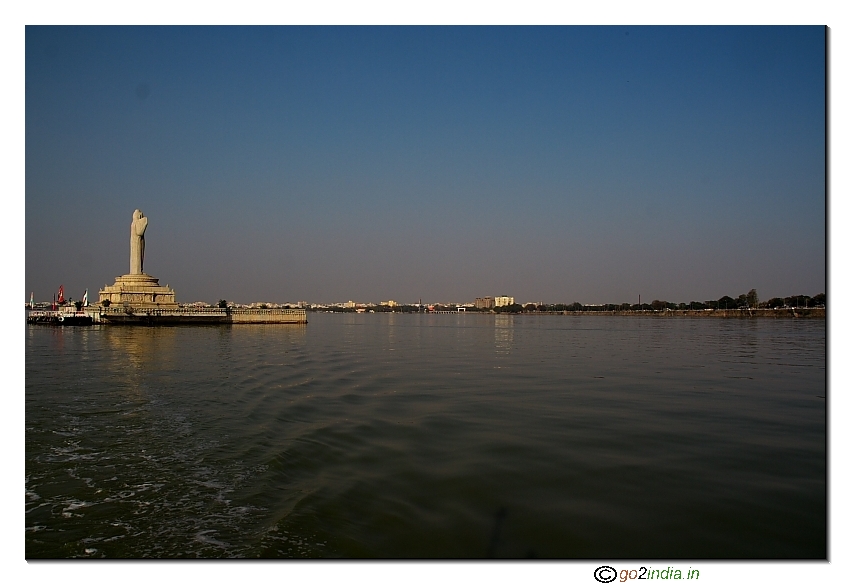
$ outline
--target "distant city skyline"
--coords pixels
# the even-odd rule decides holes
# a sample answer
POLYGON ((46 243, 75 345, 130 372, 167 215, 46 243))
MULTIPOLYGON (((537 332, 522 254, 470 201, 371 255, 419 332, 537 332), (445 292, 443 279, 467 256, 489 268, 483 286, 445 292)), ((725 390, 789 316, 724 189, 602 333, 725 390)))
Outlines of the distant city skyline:
MULTIPOLYGON (((613 305, 619 308, 626 305, 639 306, 648 306, 656 302, 667 302, 674 304, 708 303, 717 302, 725 297, 733 299, 748 295, 754 295, 754 302, 764 304, 773 299, 797 299, 801 306, 806 307, 802 304, 804 296, 823 303, 824 291, 814 295, 802 294, 783 295, 766 297, 752 293, 758 291, 754 289, 747 294, 726 294, 717 298, 707 298, 676 302, 661 298, 640 298, 635 302, 576 302, 568 300, 545 302, 538 300, 516 300, 513 296, 479 297, 473 301, 463 300, 440 300, 426 301, 421 299, 409 301, 383 300, 339 300, 320 302, 305 300, 267 300, 237 301, 221 298, 217 301, 202 301, 202 300, 179 302, 181 306, 194 307, 204 307, 215 306, 219 302, 224 301, 230 306, 257 308, 279 308, 283 307, 302 308, 327 308, 331 307, 350 308, 377 307, 397 308, 415 306, 423 307, 434 306, 467 307, 488 310, 512 305, 529 306, 546 306, 578 304, 589 307, 609 306, 613 305)), ((41 305, 58 303, 61 295, 57 293, 51 298, 27 299, 26 305, 41 305)), ((75 297, 66 294, 65 299, 69 305, 79 301, 84 302, 85 298, 75 297)), ((97 299, 89 299, 88 305, 98 305, 97 299)))
POLYGON ((339 301, 473 301, 477 296, 507 293, 524 302, 636 303, 638 297, 676 302, 701 301, 758 289, 762 298, 826 292, 825 29, 816 27, 26 27, 26 294, 44 302, 63 284, 68 296, 91 297, 127 270, 128 230, 134 208, 150 217, 144 270, 175 290, 178 302, 339 301))

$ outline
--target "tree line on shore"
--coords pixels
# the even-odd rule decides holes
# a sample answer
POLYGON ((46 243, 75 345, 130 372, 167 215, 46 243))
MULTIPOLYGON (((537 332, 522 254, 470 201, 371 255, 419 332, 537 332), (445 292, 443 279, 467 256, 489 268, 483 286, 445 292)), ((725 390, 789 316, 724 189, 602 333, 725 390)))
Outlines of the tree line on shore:
POLYGON ((717 300, 682 302, 678 303, 661 300, 654 300, 648 303, 634 304, 625 303, 617 304, 583 305, 577 302, 570 304, 525 304, 518 310, 511 306, 507 306, 515 312, 546 311, 622 311, 707 310, 805 308, 825 308, 826 299, 825 292, 812 297, 805 295, 794 295, 786 297, 775 297, 765 301, 760 301, 756 290, 752 289, 746 294, 742 294, 735 298, 725 295, 717 300))

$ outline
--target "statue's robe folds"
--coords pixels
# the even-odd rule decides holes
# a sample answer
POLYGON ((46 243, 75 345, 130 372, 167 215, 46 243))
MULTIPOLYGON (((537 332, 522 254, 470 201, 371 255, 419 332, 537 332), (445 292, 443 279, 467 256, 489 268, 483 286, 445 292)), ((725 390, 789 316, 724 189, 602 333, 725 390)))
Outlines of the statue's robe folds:
POLYGON ((148 220, 139 210, 135 210, 131 224, 130 245, 130 274, 143 274, 143 269, 144 251, 145 245, 144 234, 147 226, 148 220))

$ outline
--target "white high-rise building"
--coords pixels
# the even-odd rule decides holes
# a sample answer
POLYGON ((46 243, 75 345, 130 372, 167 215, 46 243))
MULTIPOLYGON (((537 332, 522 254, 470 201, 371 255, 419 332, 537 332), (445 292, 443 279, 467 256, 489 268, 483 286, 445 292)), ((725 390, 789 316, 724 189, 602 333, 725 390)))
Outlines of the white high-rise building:
POLYGON ((510 305, 515 303, 514 297, 506 296, 496 296, 494 302, 496 307, 502 307, 510 305))

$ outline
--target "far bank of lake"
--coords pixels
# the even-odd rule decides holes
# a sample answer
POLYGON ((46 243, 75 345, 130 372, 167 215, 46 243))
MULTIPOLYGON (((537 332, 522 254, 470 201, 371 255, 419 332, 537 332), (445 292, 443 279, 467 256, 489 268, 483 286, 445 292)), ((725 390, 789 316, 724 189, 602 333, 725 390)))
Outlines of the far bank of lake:
POLYGON ((519 316, 622 316, 645 317, 692 317, 703 318, 707 317, 722 318, 808 318, 826 319, 826 308, 783 308, 781 309, 737 309, 719 310, 715 309, 695 310, 587 310, 541 311, 519 312, 474 311, 440 310, 419 312, 411 311, 379 312, 366 309, 354 310, 307 310, 311 312, 347 314, 356 313, 384 313, 441 315, 448 314, 519 316))
POLYGON ((704 310, 670 310, 648 311, 633 310, 621 311, 574 311, 552 312, 526 312, 518 315, 573 315, 577 316, 588 315, 631 316, 664 317, 709 317, 732 318, 750 318, 754 317, 767 318, 794 318, 798 317, 813 318, 825 318, 826 310, 822 308, 790 308, 788 309, 756 309, 704 310))

